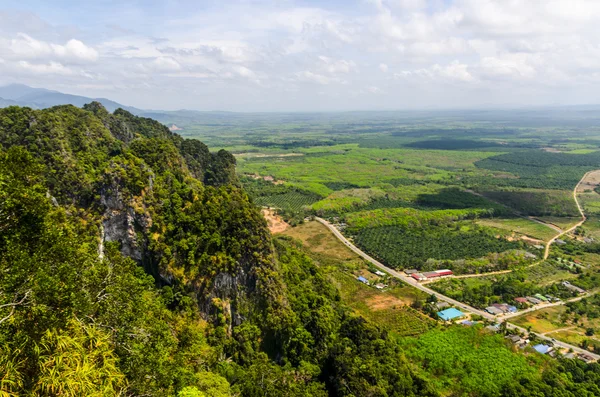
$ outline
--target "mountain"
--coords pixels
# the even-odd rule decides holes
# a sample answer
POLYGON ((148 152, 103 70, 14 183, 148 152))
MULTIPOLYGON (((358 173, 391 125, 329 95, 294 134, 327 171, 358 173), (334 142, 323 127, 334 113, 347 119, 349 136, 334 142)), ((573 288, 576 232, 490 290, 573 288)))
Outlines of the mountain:
POLYGON ((0 110, 0 319, 0 388, 2 396, 191 396, 304 397, 390 395, 437 397, 432 385, 409 364, 391 335, 355 314, 341 303, 339 293, 313 262, 286 239, 272 239, 263 216, 236 180, 234 156, 223 150, 212 154, 201 141, 184 139, 153 119, 138 117, 122 109, 110 113, 98 101, 78 108, 69 104, 41 110, 13 106, 0 110))
POLYGON ((20 84, 13 84, 0 87, 0 107, 4 107, 13 105, 26 106, 38 109, 48 108, 53 106, 69 104, 80 107, 87 103, 98 102, 102 104, 108 111, 112 112, 119 108, 125 109, 134 114, 139 114, 143 112, 135 108, 126 106, 105 98, 91 98, 82 96, 67 94, 42 88, 35 88, 20 84))

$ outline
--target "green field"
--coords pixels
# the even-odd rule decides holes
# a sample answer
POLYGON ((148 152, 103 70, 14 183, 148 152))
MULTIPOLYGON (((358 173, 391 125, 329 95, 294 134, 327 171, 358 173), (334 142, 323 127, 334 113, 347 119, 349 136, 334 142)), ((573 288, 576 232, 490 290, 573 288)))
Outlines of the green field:
POLYGON ((558 232, 549 227, 525 218, 517 218, 503 219, 496 218, 492 219, 483 219, 477 222, 482 225, 498 229, 515 233, 544 241, 549 240, 557 234, 558 232))
MULTIPOLYGON (((572 196, 572 190, 584 173, 600 166, 600 129, 592 125, 575 126, 562 122, 555 125, 537 124, 529 120, 509 117, 504 123, 440 115, 426 117, 390 114, 347 114, 282 116, 254 115, 252 124, 245 122, 250 116, 228 121, 227 126, 217 119, 206 125, 182 125, 184 136, 198 136, 214 149, 224 148, 234 152, 241 181, 257 205, 273 208, 291 224, 298 224, 307 216, 317 215, 343 225, 344 233, 361 248, 392 267, 415 267, 425 269, 449 267, 458 273, 481 272, 517 268, 527 264, 513 251, 520 250, 542 255, 532 246, 549 240, 559 232, 524 217, 531 216, 564 229, 577 222, 579 214, 572 196)), ((600 211, 600 196, 594 192, 583 193, 582 202, 592 215, 600 211)), ((546 285, 555 281, 551 276, 545 275, 538 281, 546 285)), ((587 253, 582 249, 570 254, 583 258, 587 253)), ((555 272, 554 278, 570 278, 566 273, 555 272)), ((552 256, 561 253, 553 245, 552 256)))

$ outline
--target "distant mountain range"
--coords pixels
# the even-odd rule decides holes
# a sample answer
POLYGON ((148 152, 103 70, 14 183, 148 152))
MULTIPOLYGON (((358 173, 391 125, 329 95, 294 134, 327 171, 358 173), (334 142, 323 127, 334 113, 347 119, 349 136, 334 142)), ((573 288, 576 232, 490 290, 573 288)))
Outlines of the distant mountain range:
POLYGON ((38 109, 51 107, 59 105, 70 104, 80 107, 93 101, 97 101, 103 104, 107 110, 112 112, 118 108, 122 108, 129 111, 134 114, 139 114, 144 112, 142 110, 132 107, 126 106, 105 98, 92 98, 83 96, 67 94, 42 88, 35 88, 20 84, 13 84, 0 87, 0 107, 5 107, 13 105, 24 106, 38 109))
POLYGON ((21 84, 13 84, 0 87, 0 108, 10 106, 25 106, 37 109, 47 108, 59 105, 70 104, 80 107, 93 101, 101 102, 110 113, 119 108, 124 109, 135 115, 154 119, 166 125, 187 130, 183 135, 200 126, 210 129, 221 127, 242 127, 288 123, 326 122, 332 124, 362 123, 366 120, 371 120, 403 123, 430 117, 441 123, 460 120, 468 122, 479 121, 501 123, 507 127, 536 125, 559 126, 597 126, 600 121, 600 105, 563 105, 547 106, 487 108, 473 109, 375 111, 332 112, 242 113, 238 112, 181 110, 172 111, 158 110, 145 110, 121 104, 106 98, 95 98, 68 94, 42 88, 36 88, 21 84))
POLYGON ((58 91, 50 90, 43 88, 36 88, 21 84, 12 84, 0 87, 0 108, 11 106, 23 106, 38 109, 49 108, 55 106, 69 104, 80 107, 93 101, 101 102, 108 111, 113 112, 119 108, 126 110, 135 115, 152 118, 165 124, 169 125, 177 123, 187 125, 195 123, 200 120, 210 123, 217 123, 238 117, 243 117, 241 113, 236 113, 216 111, 208 111, 208 112, 188 110, 169 111, 157 110, 145 110, 121 104, 106 98, 95 98, 77 95, 66 94, 58 91))

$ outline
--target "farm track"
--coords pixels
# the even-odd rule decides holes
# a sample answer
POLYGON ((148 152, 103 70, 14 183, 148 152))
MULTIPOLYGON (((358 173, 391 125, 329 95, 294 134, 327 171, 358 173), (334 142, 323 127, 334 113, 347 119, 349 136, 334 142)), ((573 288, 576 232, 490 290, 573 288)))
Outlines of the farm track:
MULTIPOLYGON (((351 242, 333 225, 324 219, 315 216, 316 220, 325 226, 345 245, 351 250, 378 268, 386 272, 392 276, 413 287, 434 296, 439 300, 447 302, 454 306, 466 311, 480 316, 491 321, 504 322, 507 328, 516 330, 522 333, 528 333, 528 331, 524 328, 508 322, 506 318, 495 316, 449 297, 431 289, 421 284, 414 279, 406 275, 388 267, 373 258, 358 248, 351 242)), ((600 359, 600 355, 595 354, 573 345, 558 341, 540 334, 536 334, 539 339, 552 343, 557 346, 567 349, 571 349, 576 352, 588 355, 596 360, 600 359)), ((561 303, 545 305, 544 307, 549 307, 567 302, 559 302, 561 303)), ((514 317, 507 314, 507 318, 514 317)), ((523 310, 519 315, 525 313, 523 310)), ((586 296, 578 297, 580 299, 586 296)))

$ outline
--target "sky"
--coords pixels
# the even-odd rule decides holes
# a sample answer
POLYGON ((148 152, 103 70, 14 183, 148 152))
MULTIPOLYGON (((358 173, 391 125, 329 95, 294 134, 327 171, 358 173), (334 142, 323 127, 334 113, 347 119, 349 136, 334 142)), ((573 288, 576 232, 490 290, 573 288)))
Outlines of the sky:
POLYGON ((4 0, 0 2, 0 85, 18 83, 92 97, 105 97, 137 108, 171 110, 180 109, 246 111, 328 111, 435 109, 587 104, 600 104, 600 0, 203 0, 83 0, 4 0))

